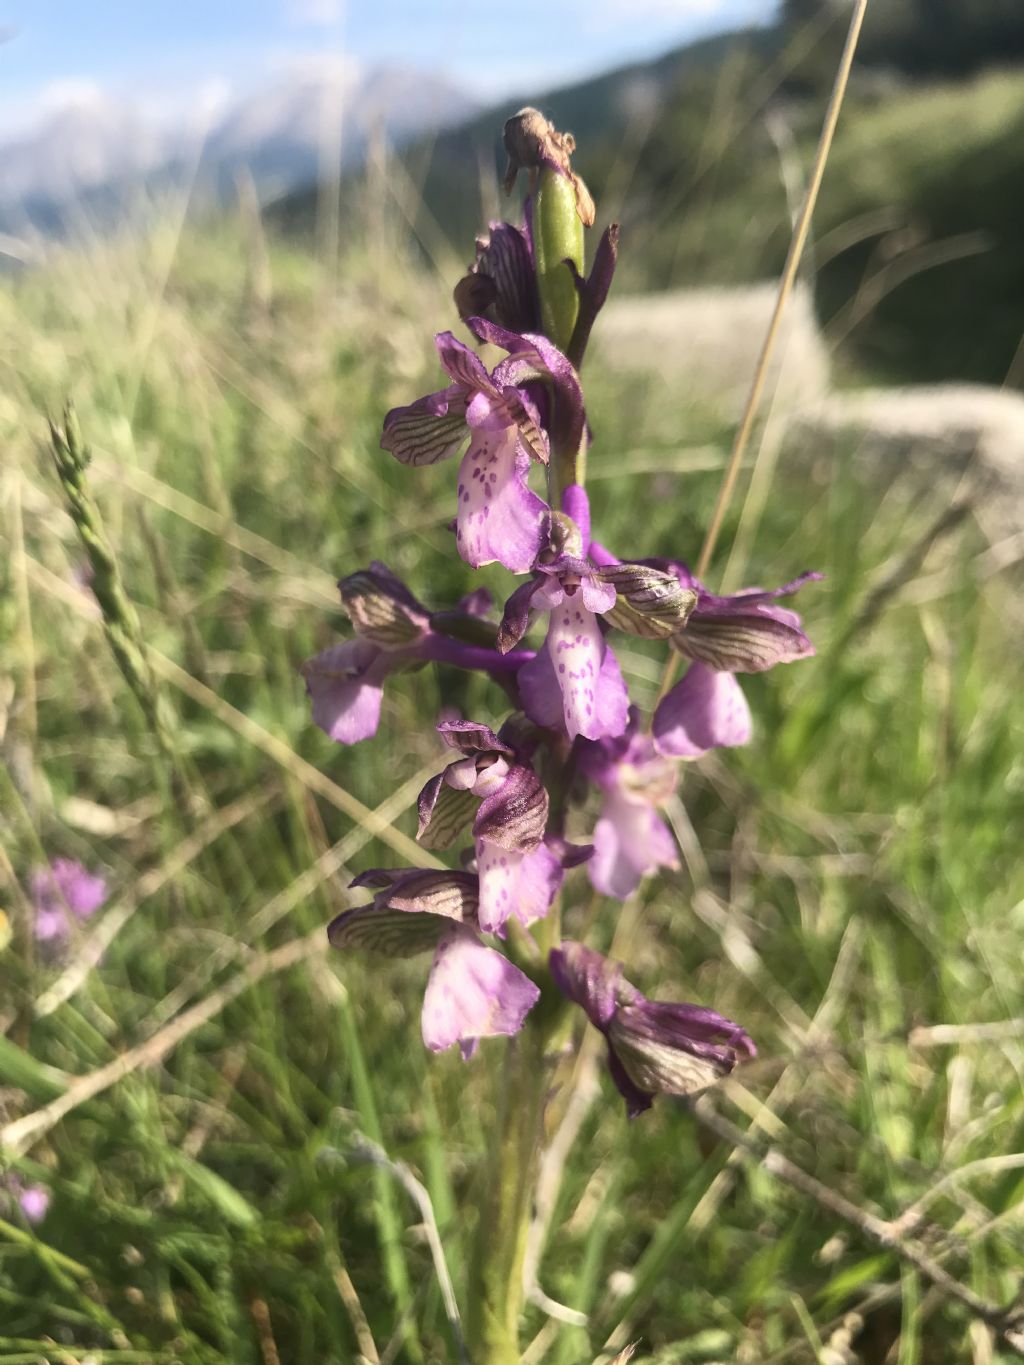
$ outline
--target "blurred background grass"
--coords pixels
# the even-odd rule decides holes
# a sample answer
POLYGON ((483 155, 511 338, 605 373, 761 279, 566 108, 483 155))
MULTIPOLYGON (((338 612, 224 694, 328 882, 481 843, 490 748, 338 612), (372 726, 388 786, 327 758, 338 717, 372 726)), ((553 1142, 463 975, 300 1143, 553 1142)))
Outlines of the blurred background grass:
MULTIPOLYGON (((500 599, 509 584, 499 572, 472 576, 451 554, 451 467, 407 472, 376 448, 384 411, 436 386, 431 332, 453 325, 448 291, 467 252, 437 237, 431 265, 420 233, 395 211, 394 168, 346 194, 334 246, 261 226, 246 212, 194 224, 166 199, 154 225, 51 251, 46 268, 8 279, 0 293, 0 492, 3 508, 3 879, 13 941, 3 954, 0 1106, 14 1120, 104 1066, 111 1082, 44 1132, 14 1168, 54 1192, 43 1224, 0 1223, 0 1359, 237 1362, 456 1359, 420 1211, 393 1172, 366 1162, 361 1135, 410 1168, 428 1190, 458 1295, 464 1284, 472 1199, 493 1116, 487 1045, 474 1065, 422 1051, 417 1018, 425 964, 341 963, 322 952, 321 926, 350 900, 348 875, 404 860, 353 815, 352 797, 410 836, 416 790, 442 760, 430 726, 442 703, 489 722, 502 717, 501 696, 483 680, 431 669, 390 685, 377 740, 342 750, 311 726, 297 664, 347 631, 332 580, 379 556, 435 607, 486 580, 500 599), (106 645, 47 449, 45 421, 71 395, 93 452, 92 485, 174 711, 189 796, 168 802, 161 763, 106 645), (107 872, 120 929, 68 999, 44 994, 62 974, 32 941, 27 869, 61 853, 107 872)), ((631 979, 661 998, 698 999, 745 1023, 762 1054, 719 1097, 825 1184, 887 1219, 925 1199, 923 1239, 950 1272, 996 1303, 1019 1293, 1024 1195, 1020 973, 1024 794, 1018 592, 972 518, 949 524, 950 487, 842 442, 785 445, 759 525, 730 572, 770 587, 812 567, 828 575, 799 601, 818 657, 744 682, 756 719, 756 742, 688 766, 673 820, 684 868, 644 890, 631 908, 593 904, 583 873, 569 880, 566 923, 628 957, 631 979)), ((567 1158, 538 1281, 550 1297, 588 1316, 586 1329, 529 1309, 527 1359, 574 1363, 639 1338, 644 1356, 665 1361, 991 1362, 1006 1358, 992 1333, 879 1248, 702 1133, 671 1100, 630 1125, 604 1077, 567 1158)), ((594 528, 621 553, 696 556, 732 431, 714 405, 682 401, 604 354, 583 374, 594 432, 594 528)), ((854 110, 843 126, 823 204, 823 228, 904 201, 984 204, 962 177, 1020 151, 1010 124, 1020 77, 1000 75, 854 110)), ((649 184, 620 180, 620 205, 675 225, 661 240, 627 237, 624 282, 649 287, 672 260, 692 280, 713 255, 753 278, 774 268, 789 229, 777 165, 725 134, 746 106, 725 87, 702 199, 676 198, 652 158, 649 184)), ((948 357, 924 315, 895 360, 880 308, 875 344, 840 351, 841 374, 916 375, 922 346, 948 357)), ((968 336, 955 297, 930 288, 920 298, 994 366, 1010 362, 995 314, 968 336)), ((649 705, 658 687, 657 653, 629 640, 620 653, 636 700, 649 705)), ((840 307, 853 286, 821 274, 840 307)))

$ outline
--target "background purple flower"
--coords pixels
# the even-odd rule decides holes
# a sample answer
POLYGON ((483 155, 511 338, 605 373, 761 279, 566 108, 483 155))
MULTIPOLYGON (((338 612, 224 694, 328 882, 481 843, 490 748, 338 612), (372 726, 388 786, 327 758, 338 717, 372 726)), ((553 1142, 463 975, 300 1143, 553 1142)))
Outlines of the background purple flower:
POLYGON ((36 939, 41 942, 54 942, 66 938, 70 930, 71 918, 86 919, 103 905, 108 895, 108 884, 102 875, 90 873, 78 860, 57 857, 48 867, 35 869, 30 877, 30 894, 35 914, 34 930, 36 939))

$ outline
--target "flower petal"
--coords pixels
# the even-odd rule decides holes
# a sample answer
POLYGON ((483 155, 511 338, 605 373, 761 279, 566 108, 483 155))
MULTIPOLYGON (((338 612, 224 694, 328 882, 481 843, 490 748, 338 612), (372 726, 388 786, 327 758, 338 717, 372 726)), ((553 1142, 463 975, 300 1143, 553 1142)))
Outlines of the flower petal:
POLYGON ((469 872, 444 869, 402 868, 398 869, 368 869, 351 881, 350 888, 367 886, 379 889, 373 903, 378 907, 387 906, 409 912, 426 912, 457 920, 469 919, 475 915, 478 897, 477 877, 469 872))
POLYGON ((358 635, 387 648, 396 648, 422 638, 429 627, 430 617, 427 609, 420 604, 401 580, 384 564, 374 560, 370 567, 342 578, 338 583, 343 605, 358 635))
POLYGON ((434 464, 454 456, 465 441, 467 430, 465 419, 467 396, 462 388, 453 386, 422 398, 409 405, 397 407, 388 412, 384 420, 380 445, 403 464, 415 467, 434 464))
POLYGON ((580 532, 582 546, 585 550, 590 543, 591 521, 590 517, 589 500, 584 488, 577 484, 570 484, 564 490, 562 496, 562 509, 576 524, 580 532))
POLYGON ((583 438, 586 421, 580 380, 572 363, 549 339, 540 334, 512 332, 484 319, 473 319, 473 330, 479 338, 509 351, 509 358, 494 369, 492 377, 494 384, 503 390, 509 387, 518 387, 537 378, 553 382, 557 393, 556 414, 557 430, 551 433, 559 448, 578 450, 583 438))
POLYGON ((540 325, 536 278, 528 236, 524 230, 505 222, 496 222, 489 225, 489 237, 478 240, 476 262, 456 288, 455 299, 463 320, 489 312, 497 323, 518 332, 535 330, 540 325))
POLYGON ((537 578, 531 578, 513 591, 506 602, 496 641, 498 649, 503 653, 508 653, 521 641, 529 626, 532 600, 540 585, 537 578))
POLYGON ((556 985, 563 994, 583 1009, 594 1026, 603 1031, 609 1024, 616 1010, 616 998, 623 971, 622 965, 577 942, 566 940, 549 954, 549 967, 556 985))
POLYGON ((479 392, 497 395, 497 389, 479 356, 451 333, 446 331, 436 335, 435 344, 442 364, 458 388, 470 396, 479 392))
POLYGON ((654 1097, 652 1093, 641 1089, 633 1082, 609 1041, 608 1048, 608 1066, 610 1075, 626 1104, 628 1117, 632 1119, 645 1112, 652 1107, 654 1097))
POLYGON ((471 930, 463 928, 449 933, 437 946, 424 998, 422 1014, 422 1033, 425 1044, 432 1051, 441 1052, 457 1043, 467 1043, 478 1038, 517 1034, 540 993, 536 985, 500 953, 482 944, 471 930))
POLYGON ((605 640, 595 615, 587 609, 581 597, 566 600, 551 612, 546 647, 554 666, 562 693, 565 729, 572 740, 579 734, 591 739, 600 738, 603 733, 597 723, 597 683, 606 650, 605 640))
POLYGON ((592 884, 602 894, 624 899, 636 890, 643 876, 653 873, 661 866, 678 866, 675 843, 665 823, 650 805, 628 800, 619 794, 608 794, 601 815, 595 826, 593 837, 595 852, 586 869, 592 884))
POLYGON ((581 596, 586 607, 596 614, 610 613, 616 602, 617 593, 614 586, 597 575, 588 573, 582 577, 580 587, 581 596))
POLYGON ((521 764, 512 764, 498 788, 482 800, 473 828, 475 837, 510 851, 526 852, 536 848, 543 838, 549 811, 548 793, 531 767, 521 764))
POLYGON ((436 728, 442 739, 449 747, 467 755, 491 751, 511 756, 513 751, 487 726, 479 723, 463 720, 441 721, 436 728))
POLYGON ((393 909, 372 904, 345 911, 328 925, 328 939, 333 947, 347 951, 372 951, 397 959, 410 957, 435 948, 452 929, 452 920, 444 916, 393 909))
POLYGON ((514 917, 525 926, 545 916, 561 884, 563 875, 560 861, 543 843, 529 853, 512 852, 483 839, 476 839, 476 850, 480 889, 478 917, 481 930, 500 934, 509 918, 514 917))
POLYGON ((458 485, 457 540, 460 555, 474 568, 498 561, 515 574, 529 571, 541 547, 547 506, 525 483, 530 459, 519 443, 517 427, 510 427, 500 431, 474 430, 470 445, 460 467, 458 485))
POLYGON ((688 1095, 698 1093, 731 1072, 741 1059, 757 1055, 752 1040, 740 1026, 713 1011, 698 1006, 647 1001, 641 995, 636 1002, 618 1007, 608 1029, 609 1041, 629 1079, 642 1091, 688 1095))
POLYGON ((418 800, 419 827, 416 839, 426 847, 444 849, 453 845, 467 825, 472 821, 478 801, 471 791, 458 789, 445 782, 446 769, 429 781, 421 791, 418 800))
POLYGON ((741 688, 731 673, 715 671, 698 662, 692 664, 683 679, 663 698, 654 715, 653 730, 656 747, 662 755, 695 759, 714 747, 742 745, 749 740, 751 732, 751 714, 741 688))
POLYGON ((673 574, 640 563, 621 563, 602 567, 596 576, 616 589, 617 599, 607 613, 609 622, 617 628, 645 638, 669 638, 682 630, 697 604, 698 596, 695 590, 684 588, 673 574))
POLYGON ((816 652, 812 642, 798 626, 781 619, 782 609, 755 607, 745 612, 694 612, 685 628, 673 640, 674 646, 686 657, 725 672, 760 672, 779 664, 811 656, 816 652))
POLYGON ((330 738, 340 743, 351 744, 372 736, 378 728, 382 699, 382 683, 392 664, 387 653, 368 640, 354 639, 334 646, 306 662, 301 669, 312 704, 313 720, 330 738))

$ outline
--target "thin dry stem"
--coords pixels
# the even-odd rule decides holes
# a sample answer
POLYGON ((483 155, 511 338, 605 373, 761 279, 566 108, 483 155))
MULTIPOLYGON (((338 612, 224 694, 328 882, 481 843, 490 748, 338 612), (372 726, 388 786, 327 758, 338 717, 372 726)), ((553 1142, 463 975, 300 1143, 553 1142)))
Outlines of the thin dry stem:
MULTIPOLYGON (((796 280, 846 89, 868 0, 855 0, 844 49, 834 81, 804 199, 791 240, 772 314, 761 349, 723 479, 696 566, 696 577, 703 578, 707 572, 735 487, 768 376, 769 363, 777 341, 784 312, 796 280)), ((678 655, 671 653, 667 662, 661 689, 662 696, 670 689, 679 665, 678 655)))

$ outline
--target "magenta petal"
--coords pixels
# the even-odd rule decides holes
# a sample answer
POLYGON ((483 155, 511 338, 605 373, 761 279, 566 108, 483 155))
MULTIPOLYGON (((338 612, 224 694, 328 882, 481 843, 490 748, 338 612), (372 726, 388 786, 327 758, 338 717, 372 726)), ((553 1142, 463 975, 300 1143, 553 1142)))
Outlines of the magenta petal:
POLYGON ((562 495, 562 510, 573 520, 580 531, 584 552, 590 541, 591 522, 590 518, 589 501, 584 488, 577 484, 570 484, 565 489, 562 495))
POLYGON ((330 738, 340 743, 351 744, 372 736, 378 728, 382 701, 382 684, 389 668, 387 654, 368 640, 354 639, 337 645, 310 659, 302 668, 311 700, 313 720, 330 738))
POLYGON ((443 1051, 457 1043, 468 1044, 477 1038, 516 1034, 539 997, 537 986, 499 952, 483 945, 472 930, 462 926, 446 936, 436 949, 423 1002, 422 1031, 424 1042, 431 1051, 443 1051))
POLYGON ((467 434, 465 421, 466 395, 460 386, 452 386, 447 389, 430 394, 410 404, 394 408, 385 416, 380 444, 381 448, 393 454, 401 463, 415 467, 434 464, 452 457, 463 444, 467 434))
POLYGON ((545 916, 561 885, 563 876, 561 864, 556 855, 543 844, 527 854, 511 852, 487 840, 477 839, 476 846, 480 893, 478 923, 485 932, 499 933, 513 915, 525 926, 545 916))
POLYGON ((585 605, 590 611, 600 614, 611 610, 616 601, 616 590, 612 584, 607 583, 596 577, 588 574, 582 578, 580 591, 585 605))
POLYGON ((34 923, 34 936, 38 942, 53 942, 62 940, 67 936, 69 929, 69 920, 65 911, 61 909, 43 909, 36 912, 34 923))
POLYGON ((517 682, 524 711, 535 724, 551 729, 561 729, 563 722, 563 701, 557 675, 545 643, 537 652, 534 658, 522 666, 517 675, 517 682))
POLYGON ((653 730, 656 747, 662 755, 695 759, 714 747, 742 745, 749 740, 751 732, 751 714, 742 690, 732 673, 714 671, 701 663, 693 663, 682 680, 665 696, 655 712, 653 730))
POLYGON ((571 740, 581 734, 590 739, 600 738, 602 734, 597 722, 597 683, 606 650, 605 640, 595 615, 587 609, 581 597, 573 597, 566 600, 551 612, 546 648, 554 665, 559 685, 562 692, 565 728, 571 740))
POLYGON ((628 721, 628 694, 615 656, 605 643, 595 617, 570 599, 551 615, 552 624, 547 641, 534 658, 520 669, 517 678, 524 710, 529 718, 545 728, 565 728, 571 739, 580 734, 589 739, 614 737, 623 733, 628 721), (557 669, 551 653, 553 635, 556 644, 567 639, 567 648, 560 654, 557 669), (561 614, 562 622, 556 631, 555 623, 561 614), (593 675, 587 672, 588 665, 595 666, 593 675), (584 628, 588 621, 592 629, 584 628))
POLYGON ((435 343, 441 362, 455 384, 461 386, 471 394, 481 390, 495 395, 496 390, 484 365, 475 352, 460 341, 450 331, 436 334, 435 343))
POLYGON ((627 728, 629 717, 629 696, 618 662, 611 648, 606 647, 598 679, 595 733, 591 738, 614 738, 622 735, 627 728))
POLYGON ((579 943, 564 939, 560 946, 549 953, 549 967, 556 985, 561 992, 585 1010, 588 1017, 595 1027, 604 1030, 615 1015, 617 994, 622 983, 622 965, 579 943))
POLYGON ((519 442, 518 429, 513 426, 498 430, 474 429, 469 447, 460 465, 458 487, 457 542, 461 557, 474 568, 498 561, 514 573, 528 572, 541 548, 547 505, 525 484, 530 458, 519 442))
POLYGON ((45 1217, 50 1204, 50 1193, 43 1185, 28 1185, 23 1188, 18 1196, 18 1202, 25 1217, 29 1222, 35 1224, 41 1222, 45 1217))
POLYGON ((665 823, 649 804, 628 800, 617 794, 608 794, 593 833, 594 855, 586 866, 592 885, 602 894, 624 899, 636 889, 642 877, 652 873, 662 866, 678 866, 675 844, 665 823))

